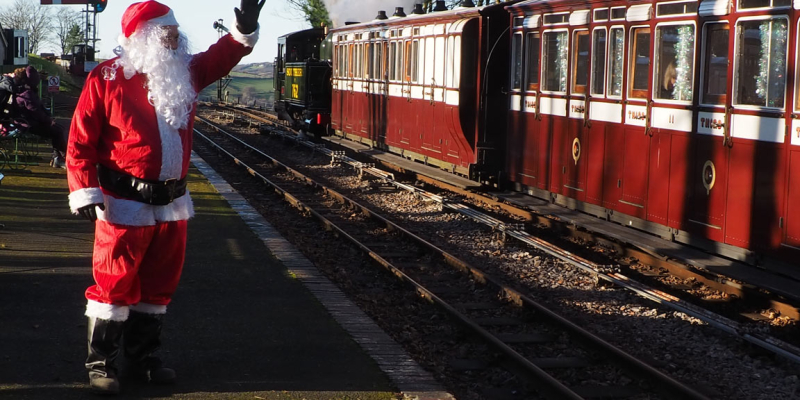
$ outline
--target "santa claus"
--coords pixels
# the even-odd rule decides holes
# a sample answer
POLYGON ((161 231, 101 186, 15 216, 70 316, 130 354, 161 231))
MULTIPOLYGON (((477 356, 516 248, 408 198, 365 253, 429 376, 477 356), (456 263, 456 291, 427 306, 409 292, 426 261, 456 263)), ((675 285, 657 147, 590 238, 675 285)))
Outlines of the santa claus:
POLYGON ((186 40, 171 9, 155 0, 133 3, 124 13, 117 57, 100 64, 89 74, 73 117, 67 155, 70 209, 95 223, 93 266, 94 285, 86 289, 88 326, 88 357, 86 361, 91 387, 96 391, 108 394, 120 392, 115 361, 122 341, 124 354, 131 363, 133 372, 155 383, 173 383, 176 377, 173 370, 164 367, 154 353, 160 346, 161 321, 178 283, 184 261, 187 221, 195 212, 185 184, 192 145, 192 130, 197 92, 227 74, 251 50, 258 38, 258 17, 265 0, 241 0, 240 8, 235 8, 236 26, 205 52, 189 56, 186 40))

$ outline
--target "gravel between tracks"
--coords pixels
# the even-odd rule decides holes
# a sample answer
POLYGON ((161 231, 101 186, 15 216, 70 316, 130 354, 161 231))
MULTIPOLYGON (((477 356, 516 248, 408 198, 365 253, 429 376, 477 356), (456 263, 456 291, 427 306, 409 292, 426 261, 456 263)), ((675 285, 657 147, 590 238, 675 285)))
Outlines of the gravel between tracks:
MULTIPOLYGON (((484 227, 459 214, 443 212, 438 204, 424 202, 410 193, 387 190, 367 179, 359 179, 356 173, 347 167, 329 166, 329 159, 313 155, 308 149, 274 137, 247 134, 247 140, 258 144, 269 154, 280 155, 280 160, 318 179, 327 181, 343 193, 363 201, 412 231, 489 273, 510 282, 533 298, 548 305, 576 323, 672 375, 715 397, 730 399, 800 399, 799 366, 764 353, 748 344, 720 332, 685 314, 660 307, 625 290, 598 284, 595 277, 532 249, 512 242, 504 243, 484 227)), ((460 399, 490 398, 489 391, 472 383, 476 377, 452 369, 448 362, 455 356, 466 358, 474 352, 473 344, 463 338, 456 328, 440 322, 445 317, 398 288, 378 270, 373 277, 363 276, 351 280, 346 268, 366 263, 356 251, 331 242, 331 237, 310 225, 298 223, 296 218, 258 202, 258 210, 312 260, 415 358, 438 378, 460 399)), ((262 184, 212 159, 208 161, 252 202, 266 200, 267 195, 258 193, 262 184)), ((511 379, 499 372, 488 380, 500 386, 511 379)))

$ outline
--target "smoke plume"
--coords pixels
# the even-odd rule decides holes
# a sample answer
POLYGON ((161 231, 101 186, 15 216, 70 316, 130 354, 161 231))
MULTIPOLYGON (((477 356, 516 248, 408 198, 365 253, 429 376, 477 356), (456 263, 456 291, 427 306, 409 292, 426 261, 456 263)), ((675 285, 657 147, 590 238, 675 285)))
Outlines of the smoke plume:
POLYGON ((335 28, 343 26, 347 21, 365 22, 373 20, 380 10, 386 11, 387 15, 391 17, 396 7, 403 7, 406 14, 410 14, 413 9, 414 3, 422 3, 422 0, 361 0, 357 1, 347 0, 323 0, 335 28))

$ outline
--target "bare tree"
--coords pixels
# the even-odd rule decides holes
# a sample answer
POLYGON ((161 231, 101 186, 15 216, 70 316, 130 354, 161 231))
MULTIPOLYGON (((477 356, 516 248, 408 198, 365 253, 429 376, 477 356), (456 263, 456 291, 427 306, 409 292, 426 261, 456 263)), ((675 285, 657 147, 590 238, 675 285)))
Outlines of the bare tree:
POLYGON ((83 24, 83 14, 79 11, 64 10, 58 13, 54 19, 55 31, 55 38, 54 42, 60 49, 62 55, 70 52, 73 46, 83 41, 84 32, 81 28, 83 24))
POLYGON ((28 34, 29 45, 28 52, 33 53, 37 53, 41 45, 48 40, 52 27, 51 7, 41 5, 38 0, 16 0, 12 5, 0 9, 0 24, 5 28, 22 29, 27 30, 28 34))

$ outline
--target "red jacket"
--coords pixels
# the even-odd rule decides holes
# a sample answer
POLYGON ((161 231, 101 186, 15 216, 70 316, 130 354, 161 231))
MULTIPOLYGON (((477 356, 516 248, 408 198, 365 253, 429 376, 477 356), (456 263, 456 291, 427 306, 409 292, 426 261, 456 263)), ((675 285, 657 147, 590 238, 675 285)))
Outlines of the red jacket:
MULTIPOLYGON (((68 180, 70 192, 70 208, 75 213, 79 207, 96 203, 105 203, 106 209, 97 218, 125 225, 152 225, 156 222, 187 219, 194 214, 188 193, 167 206, 154 206, 119 198, 99 189, 96 164, 143 179, 157 181, 162 169, 162 154, 169 160, 172 154, 182 158, 180 178, 184 178, 188 170, 192 146, 193 121, 196 108, 192 112, 186 128, 179 130, 180 142, 162 142, 164 135, 164 124, 159 125, 154 107, 147 101, 146 76, 138 74, 126 80, 122 67, 114 68, 116 58, 102 63, 93 69, 87 78, 72 120, 67 157, 68 180)), ((199 93, 202 89, 227 74, 246 55, 250 53, 257 37, 257 31, 249 36, 234 32, 222 38, 205 52, 194 55, 190 64, 191 77, 195 91, 199 93)))

